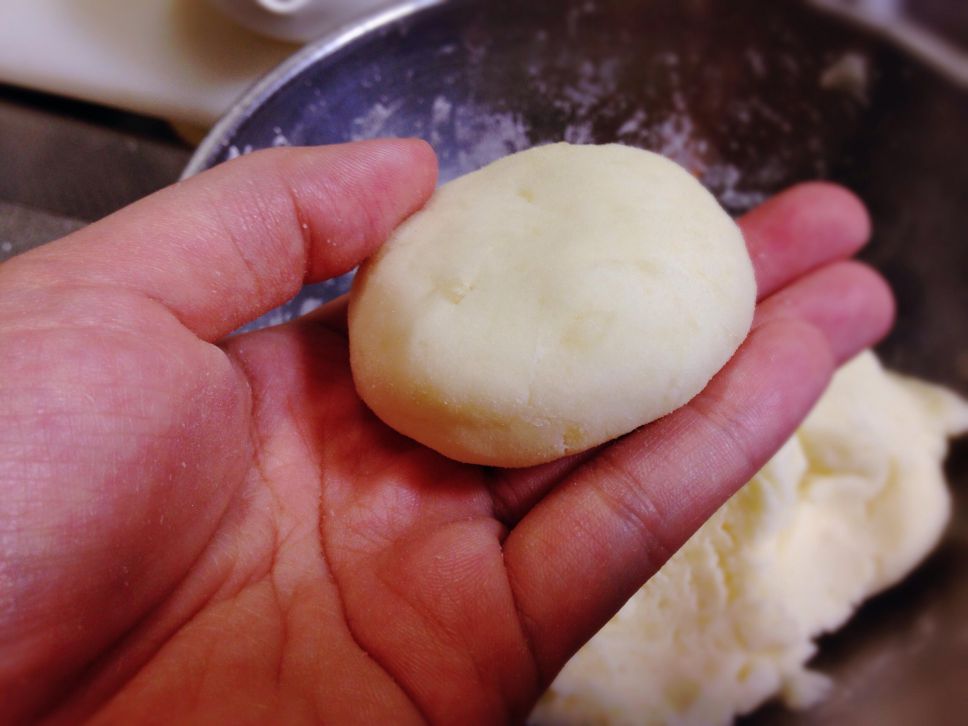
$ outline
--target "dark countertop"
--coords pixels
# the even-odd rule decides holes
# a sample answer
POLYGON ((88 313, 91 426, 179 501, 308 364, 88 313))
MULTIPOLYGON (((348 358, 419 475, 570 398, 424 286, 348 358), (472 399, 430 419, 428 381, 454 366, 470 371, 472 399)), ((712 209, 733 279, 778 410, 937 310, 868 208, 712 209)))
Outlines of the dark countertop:
POLYGON ((104 216, 176 180, 190 157, 191 147, 179 139, 165 123, 111 110, 0 85, 0 259, 53 239, 104 216))

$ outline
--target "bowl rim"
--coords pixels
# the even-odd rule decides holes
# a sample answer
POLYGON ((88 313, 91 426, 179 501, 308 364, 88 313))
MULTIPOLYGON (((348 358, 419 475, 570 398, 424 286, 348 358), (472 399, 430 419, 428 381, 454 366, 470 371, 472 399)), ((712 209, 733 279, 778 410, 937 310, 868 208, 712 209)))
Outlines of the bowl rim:
POLYGON ((245 91, 207 133, 193 154, 180 177, 182 181, 211 167, 210 161, 227 142, 228 138, 275 92, 303 71, 317 62, 341 50, 360 38, 431 7, 443 4, 449 0, 405 0, 362 16, 338 27, 303 47, 264 75, 245 91))
MULTIPOLYGON (((362 37, 433 7, 445 4, 453 0, 399 0, 388 7, 380 8, 341 25, 300 49, 265 74, 244 92, 206 134, 181 174, 180 181, 211 168, 210 160, 227 143, 227 139, 277 90, 313 64, 345 48, 362 37)), ((909 23, 898 30, 836 7, 830 0, 802 0, 803 4, 840 22, 851 25, 895 46, 900 52, 960 89, 968 89, 968 51, 947 44, 930 33, 918 28, 918 38, 927 37, 921 45, 897 36, 900 30, 909 30, 909 23), (932 46, 926 50, 924 44, 932 46)))

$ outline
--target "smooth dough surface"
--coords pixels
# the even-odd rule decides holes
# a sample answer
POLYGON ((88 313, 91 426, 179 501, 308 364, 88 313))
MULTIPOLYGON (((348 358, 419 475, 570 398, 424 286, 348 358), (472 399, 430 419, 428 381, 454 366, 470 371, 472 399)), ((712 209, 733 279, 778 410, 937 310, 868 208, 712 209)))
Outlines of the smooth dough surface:
POLYGON ((571 145, 562 143, 519 152, 440 187, 425 208, 410 218, 360 270, 352 288, 349 312, 351 364, 357 390, 373 411, 392 428, 458 461, 499 466, 527 466, 588 449, 662 416, 692 399, 730 358, 749 331, 756 299, 751 261, 737 225, 693 176, 663 156, 621 145, 571 145))

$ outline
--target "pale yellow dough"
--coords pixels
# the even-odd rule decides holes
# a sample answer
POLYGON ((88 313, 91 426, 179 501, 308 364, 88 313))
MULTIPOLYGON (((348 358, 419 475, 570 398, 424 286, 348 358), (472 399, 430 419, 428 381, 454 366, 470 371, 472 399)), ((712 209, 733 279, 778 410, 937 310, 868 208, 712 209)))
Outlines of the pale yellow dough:
POLYGON ((710 726, 725 724, 778 693, 792 706, 808 705, 824 695, 827 679, 804 668, 815 649, 814 638, 841 626, 864 599, 903 578, 937 542, 950 511, 942 465, 948 437, 968 429, 968 404, 946 390, 886 372, 871 352, 864 354, 837 373, 830 388, 796 434, 744 489, 731 499, 626 605, 566 666, 530 719, 536 724, 580 724, 710 726))
POLYGON ((696 395, 733 354, 749 331, 756 297, 752 266, 738 227, 694 177, 671 161, 652 153, 619 145, 585 146, 554 144, 515 154, 441 187, 423 211, 413 216, 360 270, 353 285, 349 311, 351 364, 358 392, 375 413, 391 427, 452 458, 465 462, 503 466, 524 466, 548 461, 598 445, 674 410, 696 395))

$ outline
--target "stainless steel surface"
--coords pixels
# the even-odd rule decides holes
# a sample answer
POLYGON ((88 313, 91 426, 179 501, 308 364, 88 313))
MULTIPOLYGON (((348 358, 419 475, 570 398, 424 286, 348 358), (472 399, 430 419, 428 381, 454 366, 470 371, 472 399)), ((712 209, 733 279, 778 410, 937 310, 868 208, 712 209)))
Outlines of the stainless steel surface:
POLYGON ((440 3, 444 0, 406 0, 342 27, 307 46, 258 81, 244 96, 213 128, 196 150, 181 176, 188 177, 210 167, 213 160, 227 153, 230 146, 229 139, 240 124, 244 123, 249 114, 263 105, 278 89, 307 68, 322 60, 331 58, 355 41, 390 27, 397 26, 411 15, 424 8, 440 3))
POLYGON ((877 32, 963 88, 968 88, 968 49, 947 38, 945 34, 919 22, 916 16, 918 1, 892 0, 809 0, 815 7, 877 32))
MULTIPOLYGON (((550 140, 620 141, 659 150, 691 168, 733 212, 739 213, 792 182, 819 177, 838 180, 857 190, 872 210, 876 238, 865 256, 889 277, 899 299, 899 324, 880 350, 890 365, 968 391, 968 244, 964 237, 968 214, 963 193, 968 187, 968 94, 890 42, 793 2, 691 0, 676 4, 641 0, 563 0, 555 4, 458 0, 368 22, 309 47, 260 83, 202 144, 186 173, 194 173, 242 152, 283 143, 322 144, 378 136, 419 135, 434 144, 445 180, 513 151, 550 140)), ((949 465, 957 502, 953 523, 941 547, 909 581, 869 603, 844 630, 825 639, 815 665, 836 679, 836 688, 824 705, 800 714, 772 704, 743 720, 749 724, 963 724, 962 706, 968 706, 968 478, 968 446, 959 443, 949 465)), ((255 326, 286 319, 345 289, 348 279, 309 289, 255 326)))

